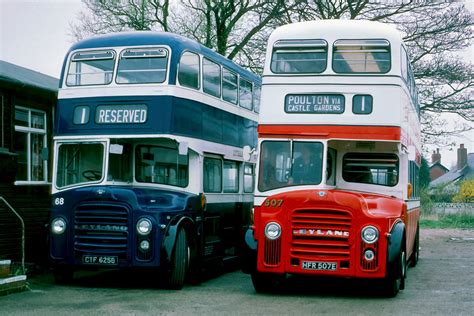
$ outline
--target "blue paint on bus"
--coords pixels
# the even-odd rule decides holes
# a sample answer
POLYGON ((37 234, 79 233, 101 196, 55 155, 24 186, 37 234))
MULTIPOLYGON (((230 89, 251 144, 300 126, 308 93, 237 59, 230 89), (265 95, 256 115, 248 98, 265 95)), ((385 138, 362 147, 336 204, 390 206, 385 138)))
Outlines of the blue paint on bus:
POLYGON ((58 101, 58 110, 54 130, 56 136, 89 135, 119 135, 128 134, 132 135, 155 134, 169 134, 192 137, 200 139, 238 147, 248 146, 257 147, 257 136, 256 132, 257 122, 193 100, 170 96, 134 96, 125 98, 121 96, 117 97, 62 99, 58 101), (98 106, 111 105, 127 106, 131 104, 144 104, 147 108, 147 119, 145 123, 101 124, 96 123, 97 118, 96 111, 98 106), (73 124, 74 109, 78 106, 89 106, 90 118, 86 124, 73 124))
POLYGON ((171 59, 169 73, 169 84, 173 85, 176 84, 176 77, 179 60, 183 52, 188 51, 199 53, 217 62, 238 74, 242 77, 247 79, 253 82, 260 83, 261 81, 260 77, 240 67, 216 52, 192 40, 176 34, 164 32, 142 31, 137 32, 130 32, 114 33, 98 36, 88 39, 83 40, 73 45, 68 52, 64 61, 60 79, 60 88, 63 83, 65 70, 67 66, 67 57, 72 51, 86 49, 98 49, 118 47, 132 47, 145 45, 150 46, 169 46, 171 49, 171 59))

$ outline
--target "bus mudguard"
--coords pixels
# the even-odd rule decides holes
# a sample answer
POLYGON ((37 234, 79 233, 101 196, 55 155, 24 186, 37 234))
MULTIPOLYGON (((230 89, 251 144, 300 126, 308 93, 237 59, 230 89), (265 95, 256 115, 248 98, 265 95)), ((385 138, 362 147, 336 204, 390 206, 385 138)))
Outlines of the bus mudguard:
POLYGON ((388 242, 388 246, 387 263, 392 263, 395 261, 399 254, 402 248, 402 243, 404 239, 404 236, 405 226, 403 222, 399 221, 393 227, 390 233, 389 239, 388 242))
MULTIPOLYGON (((163 240, 162 249, 164 249, 166 254, 166 259, 168 263, 170 262, 173 250, 176 240, 179 228, 184 225, 184 226, 189 225, 192 227, 194 226, 194 223, 192 219, 186 216, 183 216, 173 223, 168 226, 165 236, 163 240)), ((189 234, 189 230, 185 230, 188 232, 189 234)))

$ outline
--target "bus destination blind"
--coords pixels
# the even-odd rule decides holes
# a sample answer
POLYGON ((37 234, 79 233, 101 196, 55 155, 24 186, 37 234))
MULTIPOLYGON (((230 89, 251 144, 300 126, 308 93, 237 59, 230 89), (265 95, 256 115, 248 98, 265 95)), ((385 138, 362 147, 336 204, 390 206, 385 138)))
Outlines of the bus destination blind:
POLYGON ((328 114, 340 114, 344 112, 345 104, 345 99, 343 95, 337 94, 288 94, 285 98, 285 112, 287 113, 328 114))

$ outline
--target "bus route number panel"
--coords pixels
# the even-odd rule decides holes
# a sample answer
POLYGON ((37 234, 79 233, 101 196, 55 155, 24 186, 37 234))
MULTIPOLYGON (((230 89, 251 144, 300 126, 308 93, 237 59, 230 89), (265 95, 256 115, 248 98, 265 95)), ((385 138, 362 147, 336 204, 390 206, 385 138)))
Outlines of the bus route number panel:
POLYGON ((345 99, 343 95, 339 94, 289 94, 285 96, 285 113, 308 114, 340 114, 344 112, 345 108, 345 99))

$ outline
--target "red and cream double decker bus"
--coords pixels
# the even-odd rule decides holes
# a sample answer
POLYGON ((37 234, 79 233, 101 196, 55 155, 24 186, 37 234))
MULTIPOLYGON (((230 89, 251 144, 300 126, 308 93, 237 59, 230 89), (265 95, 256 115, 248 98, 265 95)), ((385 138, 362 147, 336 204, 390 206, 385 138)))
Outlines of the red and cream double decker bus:
POLYGON ((283 26, 275 30, 269 39, 264 69, 258 133, 258 184, 255 191, 254 206, 254 225, 247 233, 246 238, 250 251, 243 269, 252 275, 252 281, 257 292, 269 290, 278 282, 290 275, 374 279, 378 279, 389 296, 394 296, 404 287, 407 264, 416 265, 419 252, 419 221, 420 207, 418 181, 418 172, 420 164, 420 129, 418 100, 413 74, 405 46, 400 35, 394 28, 377 22, 359 21, 327 20, 297 23, 283 26))

